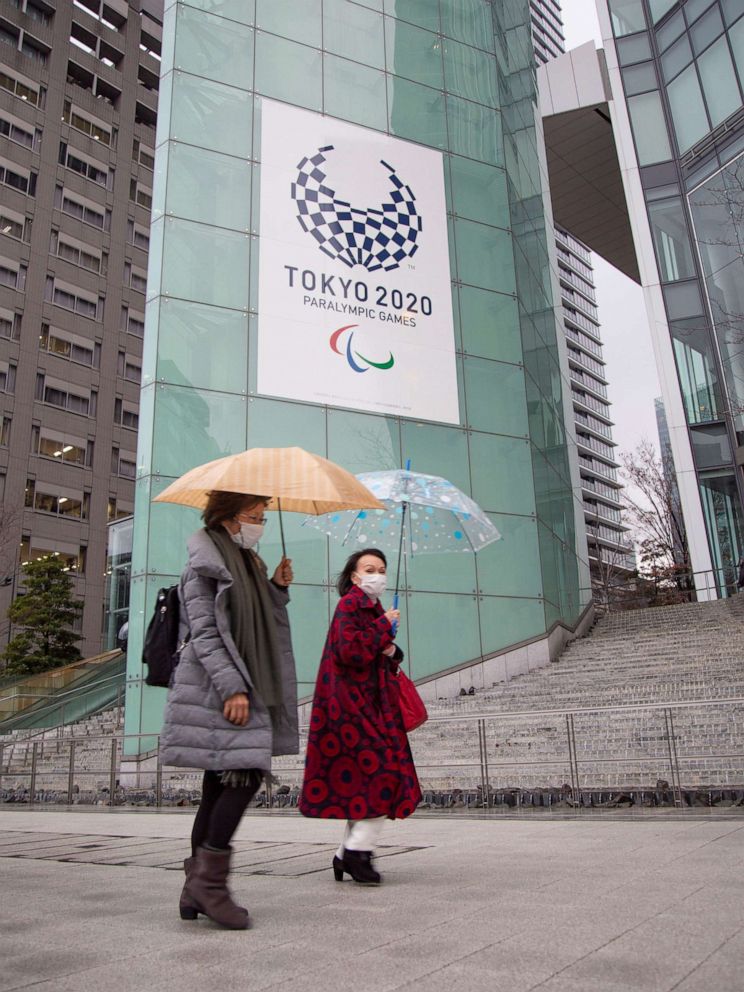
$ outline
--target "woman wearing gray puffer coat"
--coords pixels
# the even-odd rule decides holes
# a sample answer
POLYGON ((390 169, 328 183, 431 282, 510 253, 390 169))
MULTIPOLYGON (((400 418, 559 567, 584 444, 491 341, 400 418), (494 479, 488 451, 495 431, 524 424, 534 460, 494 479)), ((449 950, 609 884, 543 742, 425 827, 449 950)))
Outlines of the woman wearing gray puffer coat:
POLYGON ((247 929, 250 925, 248 911, 234 903, 227 887, 231 853, 230 841, 247 806, 271 768, 271 755, 298 753, 297 698, 296 676, 286 605, 290 598, 287 589, 293 577, 290 559, 283 558, 270 581, 263 562, 252 549, 263 532, 266 497, 212 491, 203 515, 206 527, 191 536, 188 544, 189 558, 179 586, 183 650, 169 690, 161 742, 162 764, 204 769, 202 797, 192 831, 192 857, 185 860, 186 879, 179 906, 182 919, 196 919, 200 912, 229 929, 247 929))

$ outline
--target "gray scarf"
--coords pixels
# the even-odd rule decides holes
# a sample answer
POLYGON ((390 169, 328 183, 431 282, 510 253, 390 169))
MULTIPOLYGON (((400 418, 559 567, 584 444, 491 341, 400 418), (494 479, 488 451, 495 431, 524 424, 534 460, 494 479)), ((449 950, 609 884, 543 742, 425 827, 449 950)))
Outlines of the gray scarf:
POLYGON ((269 711, 273 723, 275 725, 283 703, 283 692, 277 635, 272 602, 265 575, 261 569, 260 560, 250 552, 243 552, 223 527, 206 530, 219 551, 233 580, 229 594, 231 633, 239 653, 247 668, 255 690, 269 711))

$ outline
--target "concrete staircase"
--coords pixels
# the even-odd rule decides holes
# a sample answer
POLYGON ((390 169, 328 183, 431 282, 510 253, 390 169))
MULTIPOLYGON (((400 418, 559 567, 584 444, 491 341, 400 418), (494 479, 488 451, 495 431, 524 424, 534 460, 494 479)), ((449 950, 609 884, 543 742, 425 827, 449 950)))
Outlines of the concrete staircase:
POLYGON ((70 741, 75 737, 75 751, 74 755, 76 796, 96 796, 109 787, 113 736, 122 730, 123 711, 117 706, 79 722, 42 731, 15 731, 0 737, 0 776, 2 780, 2 793, 12 793, 29 787, 34 747, 36 745, 36 789, 41 802, 47 793, 67 793, 70 757, 70 741))
MULTIPOLYGON (((588 635, 571 643, 558 662, 466 696, 429 703, 430 721, 410 736, 422 787, 437 792, 469 791, 475 794, 482 781, 479 723, 484 733, 490 791, 560 789, 573 781, 581 790, 656 790, 658 780, 676 781, 669 750, 676 747, 679 785, 688 789, 744 789, 744 703, 711 704, 744 696, 744 595, 732 599, 612 614, 602 618, 588 635), (573 768, 579 780, 572 776, 569 728, 575 741, 573 768), (570 729, 566 712, 587 710, 573 715, 570 729), (653 709, 632 708, 649 704, 661 706, 653 709)), ((70 737, 91 739, 76 742, 75 762, 79 801, 105 800, 110 778, 111 739, 103 739, 121 730, 118 710, 112 709, 82 722, 24 739, 0 736, 2 793, 17 785, 28 787, 33 741, 37 743, 36 791, 57 801, 67 792, 70 737)), ((163 769, 163 790, 197 794, 200 776, 185 769, 163 769)), ((275 759, 274 772, 281 784, 296 788, 302 780, 303 736, 300 756, 275 759)))
POLYGON ((490 784, 494 788, 559 787, 571 780, 566 710, 586 709, 594 711, 572 717, 581 788, 654 788, 658 779, 673 780, 670 758, 670 730, 678 759, 680 785, 690 788, 744 786, 744 755, 744 730, 744 703, 716 706, 700 702, 681 708, 671 708, 671 725, 667 724, 664 709, 602 712, 602 708, 744 698, 744 595, 729 600, 616 613, 603 617, 587 637, 572 642, 559 660, 550 666, 453 700, 442 700, 428 706, 430 718, 449 717, 448 723, 429 723, 410 736, 423 782, 434 788, 475 788, 480 781, 479 746, 473 727, 455 717, 482 717, 486 734, 490 784), (460 762, 472 762, 471 769, 436 770, 430 766, 450 763, 455 755, 460 762), (560 710, 559 715, 534 715, 539 710, 560 710))

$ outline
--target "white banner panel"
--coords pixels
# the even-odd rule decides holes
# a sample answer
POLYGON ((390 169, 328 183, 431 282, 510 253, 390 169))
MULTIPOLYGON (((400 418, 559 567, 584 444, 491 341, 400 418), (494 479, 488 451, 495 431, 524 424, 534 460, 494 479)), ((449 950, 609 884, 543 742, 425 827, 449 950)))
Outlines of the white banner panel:
POLYGON ((262 100, 258 356, 257 387, 260 394, 448 423, 459 423, 459 412, 442 153, 270 100, 262 100))

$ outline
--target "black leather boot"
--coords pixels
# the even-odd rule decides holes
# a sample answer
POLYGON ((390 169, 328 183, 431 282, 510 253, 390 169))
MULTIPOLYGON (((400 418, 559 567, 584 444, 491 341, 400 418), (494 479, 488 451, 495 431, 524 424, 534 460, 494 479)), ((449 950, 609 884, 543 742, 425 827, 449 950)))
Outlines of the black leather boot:
POLYGON ((342 881, 344 872, 350 875, 355 882, 366 885, 380 885, 383 877, 374 869, 371 851, 344 850, 342 859, 334 855, 333 864, 334 876, 337 881, 342 881))
POLYGON ((195 857, 190 857, 185 859, 183 864, 186 880, 179 901, 179 909, 181 918, 185 920, 192 920, 196 919, 198 915, 198 911, 191 901, 188 891, 189 880, 195 864, 195 857))

